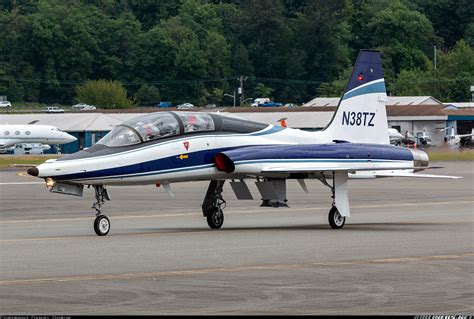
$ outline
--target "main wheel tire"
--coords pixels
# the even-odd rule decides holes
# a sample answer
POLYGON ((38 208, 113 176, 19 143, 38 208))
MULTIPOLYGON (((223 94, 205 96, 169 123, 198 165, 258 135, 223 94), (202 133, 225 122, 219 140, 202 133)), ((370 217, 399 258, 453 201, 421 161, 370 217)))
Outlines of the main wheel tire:
POLYGON ((213 229, 219 229, 223 225, 224 219, 224 215, 222 209, 215 207, 213 207, 208 211, 207 216, 207 222, 210 228, 213 229))
POLYGON ((345 217, 342 216, 339 212, 335 206, 333 206, 329 212, 328 216, 328 220, 330 225, 332 229, 342 229, 345 223, 345 217))
POLYGON ((99 236, 103 236, 107 235, 110 230, 110 222, 108 218, 104 215, 101 215, 97 216, 94 222, 94 229, 97 235, 99 236))

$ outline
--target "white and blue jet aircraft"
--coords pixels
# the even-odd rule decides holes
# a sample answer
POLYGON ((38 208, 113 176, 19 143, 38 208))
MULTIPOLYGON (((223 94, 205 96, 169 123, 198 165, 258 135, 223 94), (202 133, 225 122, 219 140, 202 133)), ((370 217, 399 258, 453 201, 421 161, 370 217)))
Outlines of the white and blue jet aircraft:
POLYGON ((28 174, 45 179, 48 188, 51 192, 82 196, 84 185, 94 186, 96 201, 93 205, 97 215, 94 224, 96 235, 103 236, 110 231, 110 220, 102 213, 104 201, 111 200, 105 185, 135 185, 152 184, 161 185, 173 197, 170 183, 196 181, 211 181, 201 207, 210 229, 219 229, 223 224, 225 202, 222 195, 225 180, 231 180, 231 186, 238 199, 253 199, 245 180, 254 180, 263 200, 262 206, 286 206, 286 179, 296 179, 307 193, 305 179, 317 179, 331 189, 333 202, 328 215, 329 225, 336 230, 342 228, 350 214, 347 183, 349 176, 363 178, 398 176, 409 177, 446 177, 450 176, 419 175, 414 172, 428 168, 429 159, 425 152, 390 145, 385 105, 386 93, 379 50, 362 50, 359 54, 351 76, 332 120, 323 131, 311 132, 259 123, 205 112, 158 112, 136 118, 119 125, 91 148, 53 160, 49 160, 39 166, 28 169, 28 174))

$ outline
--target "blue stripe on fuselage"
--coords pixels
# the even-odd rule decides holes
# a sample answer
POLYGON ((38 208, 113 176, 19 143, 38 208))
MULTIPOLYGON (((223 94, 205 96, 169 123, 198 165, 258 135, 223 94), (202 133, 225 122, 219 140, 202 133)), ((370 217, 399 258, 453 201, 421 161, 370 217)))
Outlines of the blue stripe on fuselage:
POLYGON ((187 153, 188 158, 180 159, 179 154, 169 157, 115 168, 57 176, 53 176, 57 180, 78 180, 100 178, 120 178, 162 174, 213 167, 215 154, 222 152, 228 155, 237 164, 256 162, 274 162, 278 161, 299 162, 352 162, 356 163, 364 162, 409 161, 414 160, 411 151, 407 149, 386 145, 354 144, 344 143, 339 144, 293 145, 276 145, 242 146, 231 148, 223 148, 187 153))
POLYGON ((266 130, 253 133, 252 133, 249 135, 256 136, 265 135, 274 133, 279 132, 285 129, 285 127, 279 126, 274 126, 271 128, 266 130))
POLYGON ((350 91, 343 95, 342 100, 344 100, 357 96, 365 94, 374 93, 386 93, 386 90, 384 81, 379 81, 381 82, 372 83, 365 86, 356 88, 352 91, 350 91))
MULTIPOLYGON (((56 179, 61 180, 91 179, 97 177, 114 176, 137 175, 170 170, 185 170, 188 168, 207 164, 213 166, 215 154, 219 152, 231 149, 232 148, 222 148, 186 153, 182 153, 172 156, 155 160, 124 166, 100 170, 63 175, 53 177, 56 179), (187 158, 180 159, 180 154, 187 155, 187 158)), ((238 146, 240 148, 246 146, 238 146)))

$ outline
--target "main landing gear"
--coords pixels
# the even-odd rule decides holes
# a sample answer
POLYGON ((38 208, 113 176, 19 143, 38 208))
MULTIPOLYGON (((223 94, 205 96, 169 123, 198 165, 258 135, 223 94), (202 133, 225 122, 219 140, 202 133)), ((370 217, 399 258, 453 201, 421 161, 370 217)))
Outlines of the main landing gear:
POLYGON ((214 180, 210 182, 206 195, 202 204, 202 208, 203 216, 206 217, 208 225, 212 229, 219 229, 223 225, 224 219, 223 209, 226 207, 226 203, 222 196, 223 186, 226 180, 214 180))
POLYGON ((345 223, 346 218, 345 217, 341 215, 336 206, 335 199, 336 198, 335 193, 335 182, 334 173, 333 176, 333 184, 331 185, 328 183, 324 175, 322 174, 316 178, 323 183, 323 184, 331 189, 332 206, 329 212, 328 217, 328 222, 332 229, 342 229, 345 223))
POLYGON ((109 220, 106 216, 102 214, 104 204, 106 200, 110 201, 110 197, 106 189, 103 185, 93 185, 95 193, 96 202, 93 203, 92 208, 96 210, 96 218, 94 222, 94 230, 98 236, 103 236, 107 235, 110 230, 110 225, 111 225, 109 220))
POLYGON ((328 220, 331 227, 331 228, 336 229, 342 229, 345 223, 345 217, 342 216, 337 209, 336 206, 332 206, 332 207, 329 212, 328 216, 328 220))

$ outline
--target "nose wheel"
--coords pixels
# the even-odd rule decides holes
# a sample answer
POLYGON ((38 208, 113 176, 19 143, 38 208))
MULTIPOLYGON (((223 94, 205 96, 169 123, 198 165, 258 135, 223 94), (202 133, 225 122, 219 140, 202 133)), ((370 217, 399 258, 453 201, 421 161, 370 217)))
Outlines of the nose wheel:
POLYGON ((111 225, 109 220, 106 216, 102 214, 103 208, 105 201, 110 201, 110 197, 107 191, 103 185, 93 185, 95 193, 96 202, 93 203, 92 207, 96 212, 96 217, 94 223, 94 229, 95 233, 99 236, 103 236, 107 235, 110 230, 110 225, 111 225))
POLYGON ((106 215, 100 215, 98 216, 97 216, 94 222, 94 227, 95 233, 99 236, 103 236, 107 235, 110 229, 110 222, 106 215))

